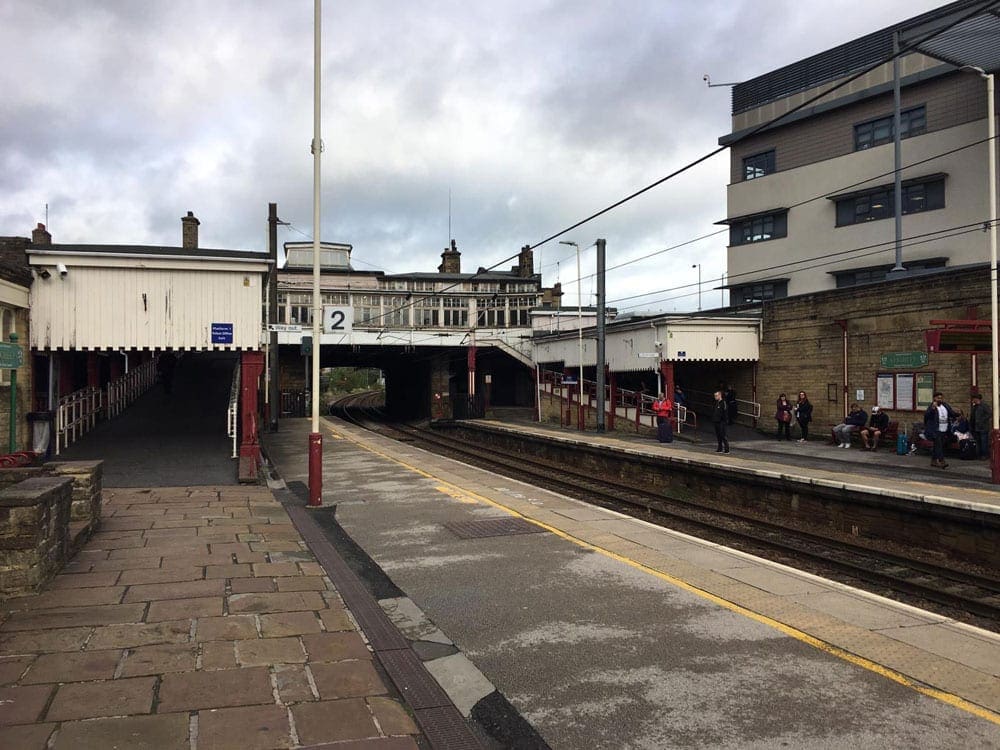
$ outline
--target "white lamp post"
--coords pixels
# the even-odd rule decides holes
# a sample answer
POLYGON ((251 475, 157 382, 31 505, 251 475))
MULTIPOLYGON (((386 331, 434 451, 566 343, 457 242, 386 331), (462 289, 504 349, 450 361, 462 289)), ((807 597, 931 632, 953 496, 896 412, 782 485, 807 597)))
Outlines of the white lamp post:
POLYGON ((965 66, 961 69, 976 73, 986 80, 988 153, 987 165, 988 185, 988 206, 991 297, 991 351, 992 399, 993 413, 990 437, 990 460, 993 484, 1000 483, 1000 452, 996 447, 1000 436, 1000 375, 998 371, 998 343, 1000 336, 998 329, 998 287, 997 256, 997 217, 996 126, 994 74, 988 74, 981 68, 974 66, 965 66))
POLYGON ((320 293, 320 195, 321 155, 322 149, 320 119, 321 75, 321 0, 314 0, 314 115, 313 120, 314 130, 312 143, 313 165, 313 302, 312 349, 311 429, 309 437, 309 507, 322 506, 322 435, 319 431, 320 364, 321 342, 322 303, 320 293))
POLYGON ((582 414, 583 373, 584 371, 583 354, 582 315, 582 295, 581 262, 580 249, 577 242, 570 241, 560 241, 561 244, 575 247, 576 251, 578 279, 578 338, 579 360, 579 377, 578 392, 580 396, 580 406, 582 414))
POLYGON ((698 309, 699 313, 702 309, 701 294, 701 263, 691 265, 692 268, 698 268, 698 309))

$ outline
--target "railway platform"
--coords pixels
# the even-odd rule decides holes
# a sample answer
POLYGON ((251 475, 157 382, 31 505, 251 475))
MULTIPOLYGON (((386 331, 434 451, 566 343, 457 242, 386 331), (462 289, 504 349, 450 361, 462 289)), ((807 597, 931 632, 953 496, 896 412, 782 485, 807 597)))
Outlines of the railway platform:
POLYGON ((134 408, 89 433, 63 454, 64 459, 94 458, 104 461, 103 519, 99 530, 42 593, 0 601, 0 748, 7 750, 199 750, 336 747, 340 750, 408 750, 441 747, 440 734, 468 738, 460 713, 430 683, 389 619, 372 629, 359 628, 357 585, 340 567, 330 545, 298 517, 288 495, 260 486, 239 485, 222 426, 231 374, 206 358, 182 361, 172 395, 155 388, 137 401, 134 408), (402 694, 375 654, 374 644, 389 644, 406 678, 423 689, 402 694))
MULTIPOLYGON (((1000 635, 927 612, 422 451, 416 446, 331 419, 324 425, 324 509, 318 510, 352 548, 352 563, 385 610, 396 618, 433 675, 469 719, 482 720, 506 700, 529 721, 539 737, 507 746, 571 748, 752 747, 1000 747, 1000 635), (445 668, 448 661, 465 665, 459 672, 445 668)), ((840 483, 859 478, 882 489, 965 504, 995 505, 990 487, 977 480, 947 485, 938 476, 901 479, 882 469, 855 469, 845 452, 814 445, 794 462, 816 479, 821 470, 840 483), (820 470, 807 462, 827 460, 822 451, 835 451, 839 463, 820 470)), ((287 420, 264 443, 280 486, 306 482, 308 422, 287 420)), ((670 444, 564 431, 565 440, 620 441, 628 451, 705 451, 704 459, 758 471, 774 471, 777 462, 763 446, 752 453, 735 438, 733 454, 721 457, 699 445, 670 444)), ((506 430, 559 432, 539 425, 497 425, 506 430)), ((858 453, 858 464, 872 456, 858 453)))

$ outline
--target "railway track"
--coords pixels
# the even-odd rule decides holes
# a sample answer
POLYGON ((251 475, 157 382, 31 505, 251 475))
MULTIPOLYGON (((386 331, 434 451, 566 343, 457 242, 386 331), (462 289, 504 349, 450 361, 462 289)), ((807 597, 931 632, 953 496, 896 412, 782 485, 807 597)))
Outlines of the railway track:
POLYGON ((442 430, 411 424, 394 424, 385 419, 374 404, 374 396, 362 396, 339 403, 336 416, 397 440, 412 442, 422 448, 526 482, 667 527, 903 601, 996 632, 1000 632, 1000 577, 969 569, 958 561, 934 561, 921 554, 908 554, 864 540, 840 538, 811 529, 794 528, 749 514, 685 499, 679 499, 608 478, 593 477, 567 466, 522 455, 503 455, 492 445, 488 450, 447 436, 442 430))

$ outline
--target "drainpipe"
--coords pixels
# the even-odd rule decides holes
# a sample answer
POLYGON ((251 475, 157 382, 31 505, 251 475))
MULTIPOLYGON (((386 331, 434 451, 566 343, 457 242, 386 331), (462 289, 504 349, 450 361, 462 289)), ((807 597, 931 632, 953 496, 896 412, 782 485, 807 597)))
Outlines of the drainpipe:
POLYGON ((843 370, 842 374, 843 380, 843 394, 844 398, 843 409, 845 419, 848 414, 848 385, 847 381, 848 377, 848 332, 846 319, 841 319, 834 322, 842 328, 843 336, 843 370))

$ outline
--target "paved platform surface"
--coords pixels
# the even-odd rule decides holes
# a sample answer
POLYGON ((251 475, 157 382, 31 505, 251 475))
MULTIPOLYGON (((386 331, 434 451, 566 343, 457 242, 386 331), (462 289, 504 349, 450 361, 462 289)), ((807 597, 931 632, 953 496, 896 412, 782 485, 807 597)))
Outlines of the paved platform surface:
POLYGON ((285 510, 265 487, 188 487, 106 490, 102 529, 42 594, 5 601, 0 609, 0 749, 106 750, 110 748, 197 749, 295 748, 337 742, 336 747, 394 750, 417 747, 418 728, 373 666, 372 655, 337 592, 291 524, 285 510))
MULTIPOLYGON (((386 576, 410 598, 425 632, 456 645, 487 681, 462 697, 471 716, 494 687, 528 718, 549 745, 556 748, 771 747, 824 748, 1000 747, 1000 639, 994 634, 503 478, 340 423, 328 422, 324 449, 324 501, 334 507, 337 521, 386 576), (463 538, 456 523, 526 520, 534 533, 502 533, 481 538, 463 538)), ((266 438, 271 456, 286 481, 304 479, 307 421, 284 420, 281 433, 266 438)))

